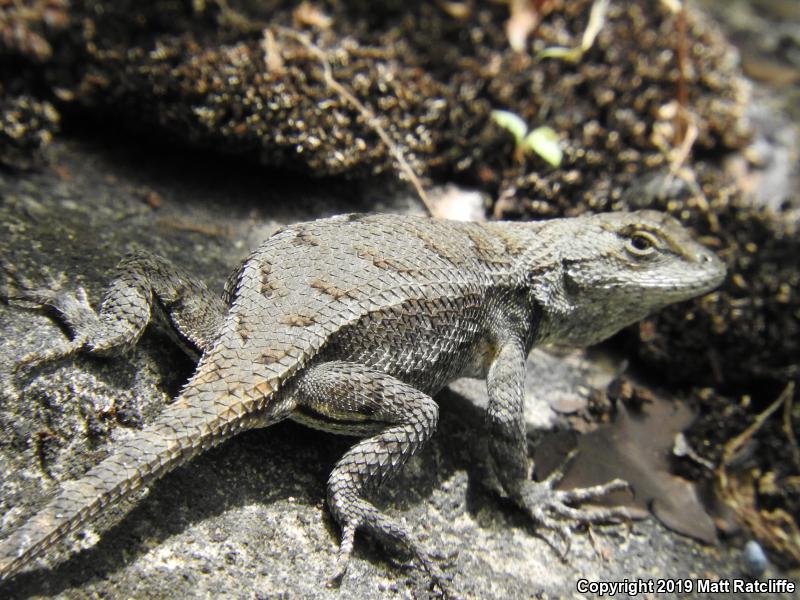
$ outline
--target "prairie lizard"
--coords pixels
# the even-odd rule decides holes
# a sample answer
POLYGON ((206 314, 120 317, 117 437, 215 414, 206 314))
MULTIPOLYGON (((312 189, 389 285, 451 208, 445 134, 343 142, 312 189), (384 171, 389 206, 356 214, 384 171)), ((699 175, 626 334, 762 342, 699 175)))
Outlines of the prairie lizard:
POLYGON ((114 354, 134 346, 155 313, 161 313, 183 344, 200 356, 195 373, 174 402, 157 419, 79 479, 65 482, 61 490, 42 510, 0 543, 0 579, 10 578, 70 534, 169 471, 241 431, 291 419, 318 429, 361 437, 334 467, 328 482, 328 506, 343 531, 334 580, 344 575, 357 528, 392 538, 407 546, 441 588, 448 587, 440 570, 410 533, 364 498, 365 492, 396 473, 434 434, 439 414, 434 395, 452 380, 464 376, 486 378, 489 397, 486 419, 491 485, 522 507, 538 525, 565 531, 564 520, 591 522, 626 518, 625 507, 582 509, 571 506, 626 485, 618 480, 586 490, 556 491, 553 477, 543 482, 531 481, 523 416, 523 381, 526 356, 533 346, 551 343, 581 346, 596 343, 661 307, 708 292, 720 284, 726 271, 718 257, 700 245, 672 218, 652 210, 526 223, 462 223, 407 216, 352 214, 287 226, 270 237, 229 277, 222 299, 161 258, 141 253, 124 258, 96 313, 82 290, 72 293, 29 289, 19 292, 25 299, 56 308, 75 335, 67 346, 30 354, 20 361, 27 368, 79 352, 114 354))

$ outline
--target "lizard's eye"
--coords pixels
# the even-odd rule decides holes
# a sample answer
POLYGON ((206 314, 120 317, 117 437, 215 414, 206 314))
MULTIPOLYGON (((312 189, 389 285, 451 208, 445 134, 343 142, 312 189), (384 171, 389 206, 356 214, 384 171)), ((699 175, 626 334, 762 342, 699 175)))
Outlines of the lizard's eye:
POLYGON ((644 256, 654 252, 658 244, 656 238, 648 232, 644 231, 637 231, 630 235, 630 236, 626 243, 626 249, 632 254, 639 256, 644 256))

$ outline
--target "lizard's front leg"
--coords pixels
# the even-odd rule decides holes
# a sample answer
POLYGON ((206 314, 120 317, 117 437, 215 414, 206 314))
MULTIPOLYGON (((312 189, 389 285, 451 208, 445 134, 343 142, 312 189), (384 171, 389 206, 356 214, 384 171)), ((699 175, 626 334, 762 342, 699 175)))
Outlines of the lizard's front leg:
POLYGON ((492 475, 503 492, 524 509, 537 524, 556 530, 567 541, 568 528, 564 523, 565 519, 581 523, 610 522, 634 518, 633 514, 625 507, 578 509, 570 505, 603 496, 615 490, 628 488, 628 483, 618 479, 603 485, 565 491, 553 489, 561 478, 561 469, 541 482, 530 481, 529 474, 532 469, 532 463, 527 454, 526 431, 523 412, 524 400, 524 382, 526 355, 522 341, 513 337, 502 342, 489 369, 487 380, 489 400, 487 411, 487 422, 489 438, 489 463, 492 475))
POLYGON ((352 362, 332 361, 311 368, 299 377, 296 396, 298 406, 292 419, 321 429, 344 434, 368 436, 348 450, 333 470, 328 480, 328 498, 331 511, 343 530, 334 581, 342 578, 353 550, 355 531, 361 529, 400 542, 410 550, 446 595, 447 585, 440 570, 403 526, 380 512, 373 504, 363 498, 364 494, 397 473, 403 466, 433 435, 438 421, 438 406, 430 396, 381 371, 352 362))
POLYGON ((93 309, 84 290, 80 287, 73 293, 50 288, 37 288, 14 273, 10 274, 18 289, 9 293, 10 299, 19 299, 54 308, 74 334, 70 343, 55 348, 33 352, 23 357, 16 368, 28 367, 69 356, 79 351, 101 354, 119 354, 134 345, 155 315, 164 319, 184 349, 191 353, 203 352, 209 347, 214 334, 220 325, 226 309, 222 299, 212 294, 203 283, 198 282, 163 258, 142 252, 129 255, 120 262, 115 275, 106 291, 98 312, 93 309))

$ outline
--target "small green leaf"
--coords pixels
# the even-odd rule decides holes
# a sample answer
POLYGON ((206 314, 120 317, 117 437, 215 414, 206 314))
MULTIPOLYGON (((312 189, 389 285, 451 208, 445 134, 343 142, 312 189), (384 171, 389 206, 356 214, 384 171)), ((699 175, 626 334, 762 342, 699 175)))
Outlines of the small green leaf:
POLYGON ((491 113, 492 120, 499 126, 509 131, 515 138, 517 146, 521 144, 528 130, 527 124, 516 114, 509 111, 499 110, 493 110, 491 113))
POLYGON ((537 154, 554 167, 560 166, 563 155, 558 135, 553 129, 547 126, 540 126, 529 133, 524 139, 522 143, 522 147, 537 154))
POLYGON ((556 59, 560 59, 570 63, 576 63, 580 61, 583 55, 583 50, 579 47, 570 48, 558 46, 546 48, 537 53, 537 58, 542 59, 549 58, 556 59))
POLYGON ((584 31, 580 45, 572 48, 558 46, 545 48, 537 54, 538 59, 550 58, 563 60, 570 63, 576 63, 580 62, 584 55, 592 46, 597 36, 605 25, 607 12, 610 0, 594 0, 590 12, 589 20, 586 30, 584 31))

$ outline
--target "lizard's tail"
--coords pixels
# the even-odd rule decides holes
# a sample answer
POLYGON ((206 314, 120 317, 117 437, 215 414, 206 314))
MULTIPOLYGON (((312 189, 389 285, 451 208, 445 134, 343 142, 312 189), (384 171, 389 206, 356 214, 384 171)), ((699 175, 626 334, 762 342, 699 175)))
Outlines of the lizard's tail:
POLYGON ((46 552, 57 543, 84 525, 93 521, 107 508, 118 503, 169 471, 186 462, 200 452, 225 440, 235 433, 249 427, 249 423, 237 411, 211 412, 200 406, 192 406, 180 397, 156 421, 114 450, 112 454, 77 480, 65 482, 60 492, 38 513, 0 544, 0 581, 10 578, 46 552))

